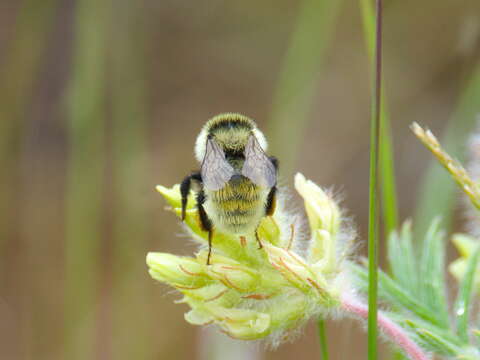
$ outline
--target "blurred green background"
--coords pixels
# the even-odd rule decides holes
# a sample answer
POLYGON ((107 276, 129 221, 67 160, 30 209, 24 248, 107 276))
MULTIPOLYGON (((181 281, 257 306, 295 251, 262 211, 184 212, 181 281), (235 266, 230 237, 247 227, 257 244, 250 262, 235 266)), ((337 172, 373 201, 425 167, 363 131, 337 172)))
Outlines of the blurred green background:
MULTIPOLYGON (((368 168, 370 74, 359 5, 356 0, 255 1, 113 0, 1 0, 0 5, 0 359, 214 359, 212 334, 184 322, 185 305, 175 305, 172 291, 149 278, 144 258, 148 250, 190 254, 195 246, 182 235, 177 219, 164 209, 165 203, 153 189, 157 182, 170 187, 197 166, 193 156, 193 144, 202 124, 210 117, 224 111, 241 112, 257 120, 271 142, 270 153, 280 157, 282 185, 291 186, 293 172, 298 170, 325 187, 335 186, 344 196, 344 203, 359 225, 359 240, 366 239, 368 168)), ((421 192, 418 185, 431 157, 411 135, 407 125, 416 120, 440 134, 454 113, 461 95, 480 59, 480 2, 476 0, 385 1, 385 85, 394 139, 400 218, 411 216, 421 192)), ((345 321, 328 324, 331 359, 366 359, 366 335, 358 325, 345 321)), ((262 346, 249 350, 251 359, 320 359, 316 333, 312 323, 295 342, 266 352, 262 346)), ((225 359, 234 359, 236 350, 227 344, 225 359)))

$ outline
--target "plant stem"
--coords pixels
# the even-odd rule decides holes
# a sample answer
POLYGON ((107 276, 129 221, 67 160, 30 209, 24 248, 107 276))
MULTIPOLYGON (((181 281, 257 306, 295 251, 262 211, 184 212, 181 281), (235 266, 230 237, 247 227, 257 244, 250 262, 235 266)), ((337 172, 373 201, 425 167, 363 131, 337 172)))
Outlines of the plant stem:
POLYGON ((319 319, 317 323, 318 328, 319 342, 320 342, 321 358, 323 360, 328 360, 329 358, 328 348, 326 332, 325 326, 325 322, 323 319, 319 319))
MULTIPOLYGON (((413 360, 428 360, 430 359, 416 343, 411 339, 409 337, 406 331, 399 326, 390 319, 382 312, 378 312, 378 326, 390 339, 394 343, 403 350, 408 357, 413 360)), ((352 296, 344 295, 341 299, 341 305, 342 309, 351 314, 353 314, 363 319, 367 319, 369 316, 369 309, 366 304, 363 303, 359 300, 352 296)))
POLYGON ((381 99, 382 49, 382 0, 376 0, 376 20, 375 43, 374 80, 374 95, 372 99, 371 133, 370 146, 370 175, 369 200, 368 250, 369 262, 369 295, 368 302, 370 311, 368 313, 368 360, 377 360, 377 323, 378 261, 378 227, 379 223, 378 208, 378 187, 377 183, 378 175, 379 151, 380 129, 381 99))

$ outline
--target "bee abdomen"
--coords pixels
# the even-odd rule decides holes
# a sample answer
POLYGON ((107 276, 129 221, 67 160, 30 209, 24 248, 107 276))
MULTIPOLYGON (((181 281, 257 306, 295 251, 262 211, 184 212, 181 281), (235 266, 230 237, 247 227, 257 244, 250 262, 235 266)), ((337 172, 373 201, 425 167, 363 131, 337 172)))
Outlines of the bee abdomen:
POLYGON ((249 180, 245 180, 240 183, 230 183, 221 190, 209 193, 209 197, 211 208, 209 205, 210 212, 218 228, 233 233, 244 233, 249 232, 255 229, 259 221, 265 214, 265 207, 266 195, 263 190, 253 184, 249 180))

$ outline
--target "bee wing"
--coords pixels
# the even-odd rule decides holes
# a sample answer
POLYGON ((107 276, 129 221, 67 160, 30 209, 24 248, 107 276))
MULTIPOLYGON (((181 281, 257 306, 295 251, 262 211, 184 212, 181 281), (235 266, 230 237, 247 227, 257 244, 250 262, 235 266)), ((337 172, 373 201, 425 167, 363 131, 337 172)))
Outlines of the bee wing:
POLYGON ((262 149, 255 136, 251 135, 245 148, 245 161, 242 170, 242 175, 250 179, 255 184, 259 186, 271 188, 276 185, 276 170, 272 162, 262 149))
POLYGON ((202 163, 201 170, 202 180, 203 184, 207 189, 215 191, 223 188, 230 179, 234 173, 234 168, 226 161, 224 153, 220 146, 212 139, 207 139, 205 156, 202 163))

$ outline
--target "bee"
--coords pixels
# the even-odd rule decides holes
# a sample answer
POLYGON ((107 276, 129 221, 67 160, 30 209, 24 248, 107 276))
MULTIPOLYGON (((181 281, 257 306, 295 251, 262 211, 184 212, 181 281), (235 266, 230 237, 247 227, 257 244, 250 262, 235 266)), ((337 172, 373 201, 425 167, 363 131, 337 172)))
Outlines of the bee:
POLYGON ((262 247, 257 231, 260 222, 264 217, 273 215, 275 209, 278 163, 277 159, 266 154, 267 142, 263 134, 252 119, 242 115, 233 113, 224 113, 216 116, 207 121, 196 140, 195 149, 195 156, 200 164, 200 170, 192 173, 183 180, 180 187, 182 202, 182 222, 185 218, 187 199, 193 182, 198 190, 195 198, 202 229, 208 233, 208 249, 207 265, 209 265, 212 247, 212 237, 214 230, 239 236, 241 241, 245 241, 246 237, 254 235, 261 249, 262 247))

